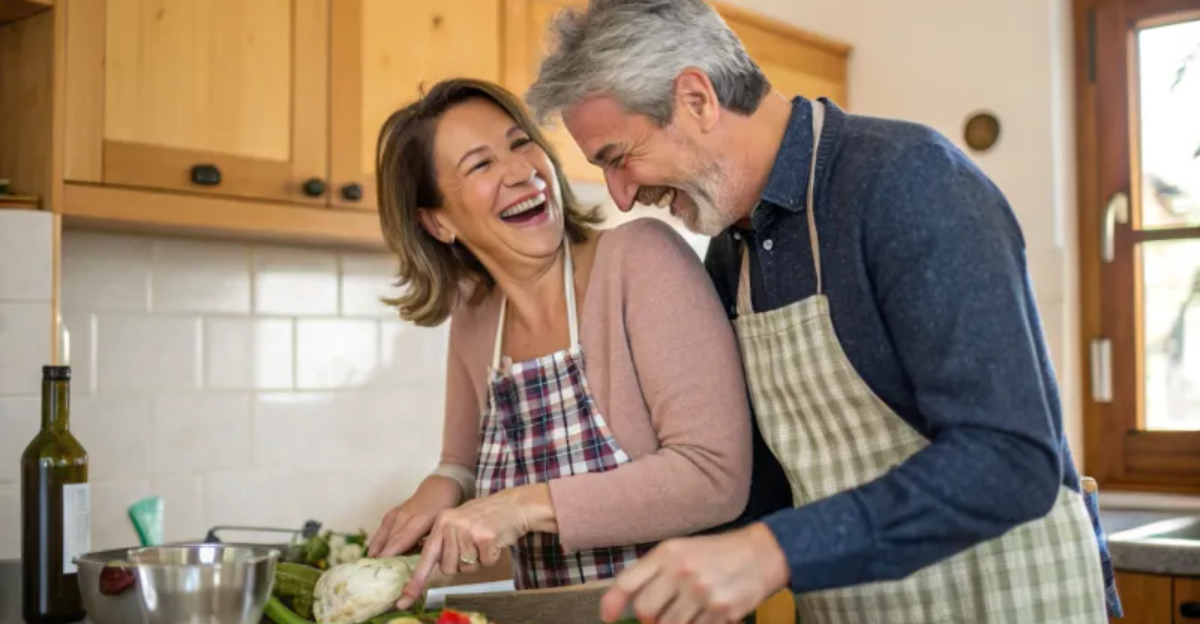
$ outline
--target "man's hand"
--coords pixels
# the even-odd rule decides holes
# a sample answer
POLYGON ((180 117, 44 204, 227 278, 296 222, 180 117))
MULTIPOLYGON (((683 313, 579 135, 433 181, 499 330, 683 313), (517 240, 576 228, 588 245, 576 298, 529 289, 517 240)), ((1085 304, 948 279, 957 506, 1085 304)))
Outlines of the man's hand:
POLYGON ((671 540, 662 543, 633 566, 620 574, 601 600, 601 619, 607 623, 619 619, 630 603, 639 621, 648 624, 724 624, 741 620, 769 597, 787 584, 789 574, 785 556, 770 530, 759 522, 745 528, 717 535, 671 540))

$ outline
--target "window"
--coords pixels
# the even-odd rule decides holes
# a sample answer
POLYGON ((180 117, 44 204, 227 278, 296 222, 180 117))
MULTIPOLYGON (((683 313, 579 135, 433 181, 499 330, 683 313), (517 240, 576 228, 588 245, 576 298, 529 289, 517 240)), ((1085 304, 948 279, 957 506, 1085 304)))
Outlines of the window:
POLYGON ((1085 471, 1109 489, 1200 493, 1200 3, 1196 0, 1076 0, 1075 8, 1081 310, 1083 341, 1091 372, 1084 385, 1085 471))

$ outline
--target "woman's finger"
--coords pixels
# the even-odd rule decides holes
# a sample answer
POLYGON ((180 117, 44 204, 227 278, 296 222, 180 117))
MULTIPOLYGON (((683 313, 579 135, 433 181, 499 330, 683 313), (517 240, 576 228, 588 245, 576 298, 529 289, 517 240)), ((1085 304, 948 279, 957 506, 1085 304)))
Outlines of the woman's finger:
POLYGON ((458 563, 460 572, 471 573, 478 571, 480 560, 479 546, 474 541, 470 530, 456 531, 458 547, 458 563))
POLYGON ((426 541, 416 567, 405 588, 401 597, 396 605, 399 610, 405 610, 415 603, 423 592, 428 577, 441 558, 442 552, 442 534, 441 530, 434 530, 426 541))
POLYGON ((443 543, 441 557, 441 565, 440 569, 443 574, 447 576, 452 576, 458 573, 460 564, 459 557, 459 545, 456 528, 453 524, 447 524, 442 531, 442 537, 443 543))
POLYGON ((368 556, 375 558, 391 538, 391 533, 394 525, 399 514, 398 508, 394 508, 384 515, 379 527, 375 533, 371 536, 368 546, 368 556))

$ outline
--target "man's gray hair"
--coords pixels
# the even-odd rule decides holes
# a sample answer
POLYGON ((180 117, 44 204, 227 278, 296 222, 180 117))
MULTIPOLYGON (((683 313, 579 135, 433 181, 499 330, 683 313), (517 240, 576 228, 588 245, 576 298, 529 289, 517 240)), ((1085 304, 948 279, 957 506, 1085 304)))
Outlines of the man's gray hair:
POLYGON ((552 19, 548 29, 554 47, 541 64, 538 76, 525 98, 540 123, 589 96, 610 95, 629 113, 646 115, 663 127, 672 119, 674 80, 685 67, 694 66, 706 73, 723 108, 747 115, 753 113, 771 89, 768 79, 718 13, 703 0, 591 0, 585 12, 566 8, 552 19))

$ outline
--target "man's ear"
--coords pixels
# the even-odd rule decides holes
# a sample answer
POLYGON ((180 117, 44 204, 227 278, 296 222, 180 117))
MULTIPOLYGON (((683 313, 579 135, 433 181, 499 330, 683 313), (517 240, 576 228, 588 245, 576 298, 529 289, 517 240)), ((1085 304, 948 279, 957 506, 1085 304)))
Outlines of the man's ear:
POLYGON ((421 224, 428 233, 436 239, 444 243, 451 244, 457 236, 447 224, 443 224, 443 214, 440 210, 424 208, 418 208, 418 216, 421 224))
POLYGON ((676 78, 674 87, 676 100, 678 104, 677 108, 694 120, 701 131, 708 132, 714 128, 720 116, 720 104, 710 79, 704 71, 696 67, 686 67, 676 78))

